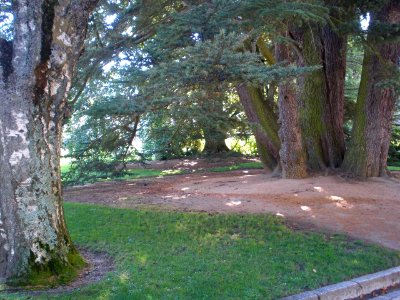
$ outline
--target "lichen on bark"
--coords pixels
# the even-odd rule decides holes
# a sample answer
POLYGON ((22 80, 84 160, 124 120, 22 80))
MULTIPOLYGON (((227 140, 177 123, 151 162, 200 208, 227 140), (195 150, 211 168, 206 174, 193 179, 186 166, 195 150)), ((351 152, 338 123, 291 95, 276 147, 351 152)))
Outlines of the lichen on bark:
POLYGON ((73 277, 84 264, 70 238, 65 223, 61 195, 61 181, 59 161, 64 106, 76 63, 81 53, 89 15, 97 0, 80 1, 76 0, 63 1, 43 0, 17 0, 13 7, 15 15, 15 34, 13 42, 13 50, 12 71, 9 75, 7 84, 0 82, 0 97, 6 105, 0 106, 0 169, 2 173, 0 180, 0 240, 0 280, 12 284, 39 285, 63 282, 73 277))
POLYGON ((330 25, 315 25, 310 28, 300 28, 296 34, 298 41, 302 46, 302 56, 298 61, 301 66, 320 66, 318 69, 304 75, 301 81, 301 91, 299 96, 300 102, 300 115, 303 132, 304 145, 307 151, 307 163, 309 168, 315 170, 324 170, 327 168, 337 168, 341 165, 344 155, 345 150, 343 124, 344 120, 344 91, 346 40, 346 36, 341 36, 332 29, 330 25))

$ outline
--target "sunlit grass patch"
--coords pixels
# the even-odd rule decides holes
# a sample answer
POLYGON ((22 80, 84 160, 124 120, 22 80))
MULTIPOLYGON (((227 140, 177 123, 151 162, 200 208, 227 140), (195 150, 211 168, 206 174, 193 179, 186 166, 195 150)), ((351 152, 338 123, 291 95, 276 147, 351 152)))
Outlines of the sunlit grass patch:
POLYGON ((69 294, 53 297, 61 299, 276 299, 291 294, 333 283, 394 266, 400 263, 399 253, 348 239, 339 235, 325 235, 313 233, 294 232, 283 224, 280 219, 269 215, 253 215, 190 213, 144 210, 125 210, 85 204, 65 203, 67 222, 73 239, 78 245, 110 253, 116 262, 116 270, 99 283, 88 286, 69 294))
POLYGON ((400 166, 388 166, 388 169, 391 171, 400 171, 400 166))
POLYGON ((260 162, 255 161, 253 162, 247 162, 231 165, 229 166, 215 167, 207 169, 208 171, 213 172, 223 172, 236 170, 249 169, 262 169, 263 167, 262 163, 260 162))

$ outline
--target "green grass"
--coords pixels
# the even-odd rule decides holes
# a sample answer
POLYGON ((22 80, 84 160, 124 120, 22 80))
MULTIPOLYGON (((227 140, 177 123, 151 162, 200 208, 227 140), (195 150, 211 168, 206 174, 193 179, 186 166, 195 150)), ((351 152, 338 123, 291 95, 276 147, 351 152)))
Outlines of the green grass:
POLYGON ((262 163, 260 162, 243 162, 245 163, 241 163, 229 166, 215 167, 207 169, 207 171, 212 172, 223 172, 236 170, 247 169, 262 169, 263 167, 262 163))
MULTIPOLYGON (((351 241, 342 236, 335 235, 329 236, 313 233, 294 232, 285 226, 275 217, 267 215, 252 215, 189 213, 144 210, 136 211, 73 203, 65 203, 67 221, 72 238, 78 245, 95 250, 106 251, 115 259, 116 269, 100 282, 83 288, 72 293, 53 297, 59 299, 277 299, 281 297, 391 267, 400 264, 400 254, 372 245, 366 245, 358 241, 351 241)), ((17 299, 18 295, 7 295, 17 299)), ((50 295, 41 298, 50 299, 50 295)))
POLYGON ((391 171, 400 171, 400 166, 388 166, 388 169, 391 171))
POLYGON ((69 164, 61 164, 61 173, 64 174, 70 171, 71 165, 69 164))
MULTIPOLYGON (((191 171, 185 170, 171 169, 167 170, 151 169, 137 168, 139 169, 130 169, 126 172, 119 175, 112 176, 109 174, 105 175, 100 173, 92 172, 91 171, 90 182, 103 181, 121 180, 140 179, 138 178, 154 177, 183 174, 192 173, 191 171)), ((205 169, 199 170, 196 172, 224 172, 236 170, 247 169, 262 169, 263 167, 261 162, 246 162, 228 166, 216 167, 205 169)), ((62 164, 61 167, 61 171, 64 176, 70 169, 70 164, 62 164)))
MULTIPOLYGON (((171 175, 175 175, 192 173, 186 170, 177 170, 169 169, 171 170, 148 169, 141 168, 139 169, 131 169, 124 173, 120 175, 112 176, 110 174, 106 175, 99 173, 93 172, 92 171, 93 175, 89 181, 91 182, 102 181, 125 180, 137 179, 142 178, 151 177, 155 177, 171 175)), ((201 170, 196 172, 225 172, 237 170, 252 169, 262 169, 263 167, 262 162, 246 162, 228 166, 215 167, 201 170)), ((63 164, 61 167, 62 174, 66 174, 70 169, 70 164, 63 164)), ((390 166, 387 168, 391 171, 400 171, 400 166, 390 166)))
POLYGON ((110 177, 103 180, 122 180, 137 179, 147 177, 156 177, 170 175, 183 174, 183 170, 168 170, 148 169, 131 169, 124 173, 123 175, 114 177, 110 177))
MULTIPOLYGON (((91 172, 85 174, 88 178, 83 178, 81 183, 91 182, 108 181, 123 180, 140 179, 138 178, 155 177, 181 174, 186 173, 182 170, 167 170, 149 169, 145 169, 139 168, 141 169, 130 169, 123 173, 116 175, 112 175, 111 173, 91 172)), ((70 169, 70 165, 61 165, 61 172, 63 178, 66 174, 70 169)), ((71 184, 71 182, 64 182, 64 184, 71 184)))

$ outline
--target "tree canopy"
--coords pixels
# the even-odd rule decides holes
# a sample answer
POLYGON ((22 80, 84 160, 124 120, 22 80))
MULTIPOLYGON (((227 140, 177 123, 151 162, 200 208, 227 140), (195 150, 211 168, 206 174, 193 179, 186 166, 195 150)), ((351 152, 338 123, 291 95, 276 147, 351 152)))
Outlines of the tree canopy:
MULTIPOLYGON (((355 104, 364 87, 360 84, 362 67, 362 57, 366 51, 373 51, 388 73, 389 78, 371 83, 387 90, 398 90, 398 71, 394 57, 398 54, 398 23, 395 17, 382 17, 386 8, 398 9, 392 1, 237 1, 218 0, 210 1, 103 1, 92 16, 86 47, 70 98, 77 112, 69 124, 67 146, 79 170, 104 163, 106 169, 113 160, 115 168, 128 159, 177 157, 200 152, 203 147, 208 152, 229 151, 223 141, 228 137, 248 140, 251 134, 255 136, 258 152, 266 167, 279 172, 284 165, 281 161, 282 144, 285 120, 279 117, 279 92, 285 84, 294 85, 293 97, 297 106, 293 114, 298 116, 298 132, 301 136, 300 150, 305 158, 304 168, 310 171, 341 168, 344 156, 351 156, 351 140, 365 140, 369 134, 352 129, 358 111, 362 116, 369 107, 355 104), (145 144, 139 153, 131 144, 135 136, 140 136, 145 144), (379 52, 379 43, 392 49, 392 59, 379 52), (280 58, 279 47, 287 47, 288 56, 280 58)), ((383 159, 377 163, 376 171, 356 170, 347 163, 345 169, 355 176, 378 176, 386 173, 386 154, 375 154, 383 159)), ((390 131, 377 139, 389 146, 390 131)), ((388 101, 393 104, 398 95, 393 94, 388 101)), ((364 162, 356 163, 366 166, 370 163, 366 157, 364 162)), ((392 118, 394 109, 389 109, 387 117, 392 118)))

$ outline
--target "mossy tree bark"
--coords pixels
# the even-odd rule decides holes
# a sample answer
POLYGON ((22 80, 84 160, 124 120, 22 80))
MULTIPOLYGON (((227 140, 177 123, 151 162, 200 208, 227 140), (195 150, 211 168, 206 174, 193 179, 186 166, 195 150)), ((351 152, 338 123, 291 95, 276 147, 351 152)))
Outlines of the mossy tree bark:
POLYGON ((389 1, 376 15, 371 14, 370 32, 368 38, 368 44, 365 49, 362 72, 356 107, 356 113, 353 123, 352 138, 343 163, 343 169, 354 176, 361 177, 374 177, 385 176, 387 173, 387 158, 390 141, 392 120, 396 101, 398 97, 394 83, 396 84, 396 73, 398 77, 398 71, 400 52, 400 41, 388 39, 383 40, 380 30, 381 23, 388 23, 395 26, 400 23, 400 3, 397 1, 389 1))
POLYGON ((12 60, 8 63, 3 61, 0 70, 0 97, 2 101, 0 108, 0 251, 0 281, 17 284, 48 284, 62 274, 62 279, 74 275, 77 266, 83 262, 73 245, 66 229, 61 201, 60 152, 62 124, 67 93, 70 87, 76 63, 82 51, 89 14, 96 4, 97 0, 16 0, 13 4, 15 23, 14 37, 10 47, 12 60))
POLYGON ((251 126, 255 137, 258 151, 260 158, 265 168, 272 171, 272 170, 276 169, 279 164, 279 156, 280 142, 278 134, 278 126, 277 117, 273 109, 272 103, 265 97, 261 88, 251 86, 243 83, 238 85, 237 90, 241 103, 243 106, 247 119, 251 126))
MULTIPOLYGON (((279 129, 277 111, 275 100, 276 90, 276 83, 271 82, 268 86, 266 94, 263 90, 263 87, 257 87, 242 83, 237 86, 237 90, 240 101, 244 109, 247 119, 251 126, 255 138, 259 156, 265 168, 270 171, 280 171, 280 160, 279 156, 280 142, 278 134, 279 129)), ((274 55, 267 46, 261 35, 256 42, 257 50, 268 64, 272 65, 276 63, 274 55)), ((250 51, 251 47, 247 41, 246 48, 250 51)))
MULTIPOLYGON (((282 178, 303 178, 307 176, 306 154, 302 142, 302 132, 300 124, 298 101, 296 93, 296 89, 294 80, 288 79, 287 81, 280 83, 279 88, 278 104, 279 106, 279 125, 280 123, 279 135, 281 143, 280 156, 280 162, 282 170, 282 178)), ((277 58, 278 62, 290 62, 293 60, 293 56, 288 45, 282 44, 277 44, 276 48, 277 58)))
POLYGON ((316 66, 322 67, 306 75, 300 80, 302 88, 301 93, 300 112, 304 143, 307 151, 307 163, 310 169, 319 170, 325 170, 327 167, 334 168, 340 167, 343 160, 345 149, 343 125, 344 119, 344 86, 346 63, 346 37, 338 35, 328 24, 322 27, 318 26, 312 29, 306 29, 298 35, 302 49, 303 56, 300 61, 299 65, 316 66))

